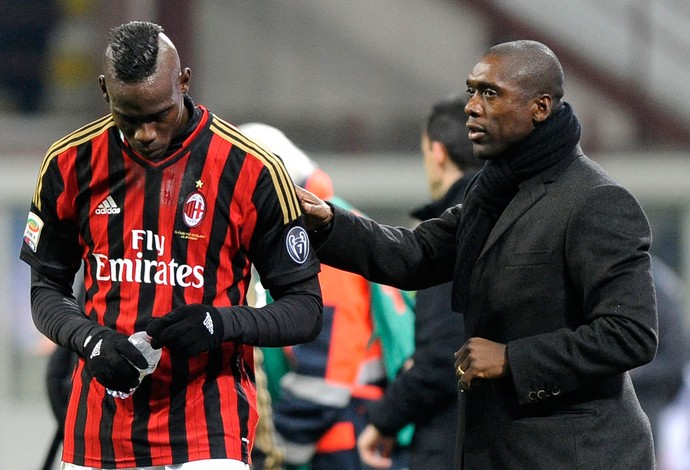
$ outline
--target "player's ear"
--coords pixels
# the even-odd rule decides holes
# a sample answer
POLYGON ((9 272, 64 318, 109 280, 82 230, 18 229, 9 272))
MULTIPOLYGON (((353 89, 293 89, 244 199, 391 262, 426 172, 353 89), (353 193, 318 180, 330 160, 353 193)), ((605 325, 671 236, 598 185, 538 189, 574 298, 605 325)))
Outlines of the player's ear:
POLYGON ((180 88, 183 94, 187 95, 189 91, 189 87, 191 76, 191 70, 189 67, 185 67, 180 73, 179 81, 180 83, 180 88))
POLYGON ((98 80, 99 85, 101 89, 102 95, 105 101, 109 103, 109 96, 108 94, 104 75, 99 75, 98 80))

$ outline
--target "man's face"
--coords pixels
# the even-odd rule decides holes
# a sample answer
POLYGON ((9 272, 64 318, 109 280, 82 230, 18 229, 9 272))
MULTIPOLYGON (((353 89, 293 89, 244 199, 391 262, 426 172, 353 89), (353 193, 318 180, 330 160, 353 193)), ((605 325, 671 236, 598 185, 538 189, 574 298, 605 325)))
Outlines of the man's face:
POLYGON ((110 77, 106 79, 107 89, 107 96, 115 123, 133 149, 144 158, 154 161, 164 155, 174 137, 181 131, 186 119, 186 111, 184 106, 187 78, 184 74, 176 75, 166 70, 160 70, 140 83, 125 83, 110 77))
POLYGON ((535 108, 534 99, 524 94, 523 88, 515 78, 517 73, 509 68, 503 57, 491 55, 481 58, 467 78, 468 102, 465 110, 468 115, 467 126, 469 130, 468 137, 473 143, 473 152, 478 158, 490 160, 500 155, 507 149, 527 136, 534 129, 533 112, 535 108))

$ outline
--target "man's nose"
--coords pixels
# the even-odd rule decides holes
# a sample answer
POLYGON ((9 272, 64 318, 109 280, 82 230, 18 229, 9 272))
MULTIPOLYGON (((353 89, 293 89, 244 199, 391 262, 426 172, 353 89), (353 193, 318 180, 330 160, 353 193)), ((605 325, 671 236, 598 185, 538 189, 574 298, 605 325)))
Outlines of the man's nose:
POLYGON ((479 101, 476 94, 474 94, 469 96, 467 103, 464 109, 465 113, 469 116, 475 116, 480 113, 480 109, 479 101))
POLYGON ((155 123, 148 122, 150 123, 141 123, 136 129, 134 135, 134 139, 138 142, 145 146, 151 143, 156 139, 157 135, 155 127, 155 123))

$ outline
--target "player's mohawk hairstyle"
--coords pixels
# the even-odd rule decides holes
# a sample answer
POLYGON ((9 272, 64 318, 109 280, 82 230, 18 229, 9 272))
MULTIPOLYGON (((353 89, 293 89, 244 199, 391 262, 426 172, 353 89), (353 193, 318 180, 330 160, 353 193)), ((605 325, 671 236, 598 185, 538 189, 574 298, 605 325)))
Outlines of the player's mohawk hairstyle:
POLYGON ((141 81, 155 73, 159 48, 158 43, 158 36, 164 31, 162 27, 154 23, 141 21, 133 21, 111 29, 109 48, 111 52, 110 60, 117 79, 130 83, 141 81))

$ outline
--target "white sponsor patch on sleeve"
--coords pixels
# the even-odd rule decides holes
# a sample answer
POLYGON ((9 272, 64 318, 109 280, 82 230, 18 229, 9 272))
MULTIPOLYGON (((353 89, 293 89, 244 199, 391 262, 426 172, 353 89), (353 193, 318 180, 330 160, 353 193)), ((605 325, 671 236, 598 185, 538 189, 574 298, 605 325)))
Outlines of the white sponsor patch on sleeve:
POLYGON ((38 244, 44 223, 40 217, 33 212, 29 212, 23 238, 25 244, 29 246, 33 252, 37 251, 38 244))

